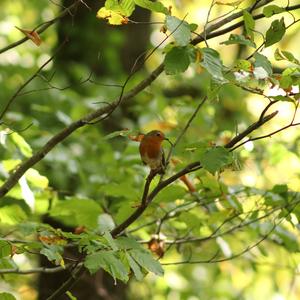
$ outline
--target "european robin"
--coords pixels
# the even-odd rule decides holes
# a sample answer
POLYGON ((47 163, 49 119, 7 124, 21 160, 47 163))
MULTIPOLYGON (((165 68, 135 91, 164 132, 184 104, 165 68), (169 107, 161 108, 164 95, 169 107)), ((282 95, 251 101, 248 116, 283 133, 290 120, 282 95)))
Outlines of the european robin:
POLYGON ((164 135, 164 133, 158 130, 153 130, 146 134, 143 138, 140 143, 139 149, 141 158, 144 164, 148 165, 150 167, 151 171, 152 172, 156 172, 160 174, 164 174, 165 164, 165 160, 164 153, 162 145, 163 140, 168 140, 164 135))

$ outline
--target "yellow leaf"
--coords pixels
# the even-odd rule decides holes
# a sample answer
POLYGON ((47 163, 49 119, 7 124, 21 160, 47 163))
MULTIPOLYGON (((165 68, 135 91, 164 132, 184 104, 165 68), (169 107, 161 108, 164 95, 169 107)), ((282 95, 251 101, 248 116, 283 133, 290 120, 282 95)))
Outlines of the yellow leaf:
POLYGON ((104 19, 108 21, 110 25, 121 25, 126 24, 127 21, 128 23, 128 19, 123 15, 119 12, 114 12, 116 11, 109 10, 104 7, 102 7, 97 13, 97 18, 104 19))

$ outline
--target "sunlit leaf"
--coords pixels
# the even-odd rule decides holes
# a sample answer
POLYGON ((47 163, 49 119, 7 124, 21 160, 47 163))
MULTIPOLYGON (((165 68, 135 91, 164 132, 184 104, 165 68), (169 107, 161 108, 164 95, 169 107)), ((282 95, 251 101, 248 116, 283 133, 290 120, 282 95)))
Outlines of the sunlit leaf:
POLYGON ((178 199, 182 199, 187 193, 187 190, 181 186, 177 185, 172 185, 167 187, 160 192, 156 198, 158 203, 165 202, 169 202, 174 201, 178 199))
POLYGON ((299 65, 300 64, 299 60, 295 58, 295 57, 291 52, 285 51, 281 51, 277 48, 274 54, 275 59, 278 60, 286 60, 288 61, 299 65))
POLYGON ((157 1, 153 2, 149 0, 134 0, 135 4, 146 9, 150 10, 154 12, 162 13, 166 15, 170 14, 169 13, 169 11, 161 2, 157 1))
POLYGON ((4 206, 0 208, 0 222, 4 224, 14 225, 19 223, 27 219, 27 216, 23 209, 18 205, 14 204, 15 205, 10 205, 4 206))
POLYGON ((58 218, 68 225, 72 225, 76 226, 83 225, 88 226, 86 227, 96 228, 97 226, 98 217, 101 211, 100 206, 94 201, 90 199, 71 198, 67 200, 57 202, 54 206, 50 211, 50 215, 53 217, 58 218))
POLYGON ((40 174, 37 170, 30 168, 30 169, 26 171, 25 176, 28 181, 33 185, 36 187, 43 189, 47 188, 49 183, 49 181, 47 177, 40 174))
POLYGON ((200 161, 204 168, 213 174, 218 171, 219 171, 224 167, 232 163, 233 162, 233 158, 231 152, 230 152, 226 149, 222 147, 216 147, 208 150, 202 155, 200 157, 200 161))
POLYGON ((191 37, 191 30, 189 24, 185 21, 181 20, 176 17, 167 15, 169 16, 166 16, 165 24, 167 28, 170 32, 173 32, 172 36, 173 36, 176 42, 179 46, 185 46, 190 43, 191 37))
POLYGON ((30 146, 21 135, 15 132, 11 134, 11 137, 13 141, 20 150, 22 154, 26 157, 30 157, 32 154, 32 150, 30 146))
POLYGON ((16 300, 16 299, 13 295, 9 293, 3 292, 4 293, 0 293, 0 300, 16 300))

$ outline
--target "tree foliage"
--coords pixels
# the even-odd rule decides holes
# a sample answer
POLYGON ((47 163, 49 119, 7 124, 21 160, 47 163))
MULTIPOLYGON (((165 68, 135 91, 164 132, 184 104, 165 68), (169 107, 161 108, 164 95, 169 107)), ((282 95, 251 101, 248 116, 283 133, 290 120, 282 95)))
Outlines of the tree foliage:
MULTIPOLYGON (((7 285, 0 285, 0 299, 14 299, 20 295, 19 286, 23 281, 33 290, 32 283, 21 275, 70 271, 70 277, 47 299, 56 299, 65 294, 71 299, 77 299, 72 292, 73 284, 85 273, 93 274, 103 269, 117 283, 121 281, 129 285, 130 299, 150 299, 153 295, 151 290, 165 298, 174 292, 181 299, 260 299, 289 294, 297 300, 297 289, 286 290, 287 282, 297 275, 299 244, 299 134, 297 134, 300 78, 300 57, 297 52, 297 36, 299 29, 299 4, 290 2, 286 5, 269 1, 212 1, 206 5, 206 21, 190 16, 192 9, 199 10, 198 3, 192 6, 184 1, 181 8, 163 1, 137 0, 105 0, 94 13, 83 0, 75 0, 66 8, 51 1, 33 1, 26 12, 21 2, 4 1, 0 25, 12 24, 18 28, 1 35, 0 63, 3 70, 0 80, 2 95, 0 110, 1 127, 0 138, 0 197, 0 273, 7 285), (80 61, 72 63, 72 79, 55 61, 72 42, 66 38, 59 46, 54 24, 66 18, 74 18, 79 10, 89 10, 90 18, 99 18, 111 32, 111 42, 121 41, 119 29, 125 26, 152 26, 153 34, 146 53, 128 59, 132 64, 131 72, 127 75, 120 70, 114 76, 96 76, 80 61), (167 160, 166 175, 155 174, 142 165, 138 152, 140 135, 153 129, 163 130, 172 142, 171 146, 164 144, 167 160), (136 9, 151 10, 153 21, 149 24, 133 20, 136 9), (36 257, 44 256, 52 265, 48 269, 37 265, 36 257), (262 292, 258 287, 266 279, 271 288, 262 292), (44 220, 46 216, 60 223, 60 227, 53 226, 44 220), (76 249, 75 259, 65 255, 68 248, 76 249), (109 127, 109 121, 115 121, 118 131, 109 127), (136 292, 135 287, 142 285, 147 292, 136 292)), ((95 64, 117 64, 118 51, 105 44, 95 54, 95 64), (110 60, 103 61, 101 50, 109 49, 110 60)))

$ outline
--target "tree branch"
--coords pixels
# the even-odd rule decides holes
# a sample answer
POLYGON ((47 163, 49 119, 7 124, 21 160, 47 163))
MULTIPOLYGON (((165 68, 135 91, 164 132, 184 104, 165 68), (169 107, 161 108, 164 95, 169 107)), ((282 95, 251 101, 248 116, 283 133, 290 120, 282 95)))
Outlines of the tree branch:
POLYGON ((21 270, 17 268, 13 269, 0 269, 0 274, 20 274, 24 275, 25 274, 44 273, 55 273, 67 270, 72 264, 69 264, 64 267, 60 266, 51 268, 41 267, 34 268, 26 270, 21 270))
MULTIPOLYGON (((82 0, 76 0, 73 4, 66 8, 56 17, 50 20, 40 24, 33 29, 33 31, 35 31, 39 34, 43 32, 49 28, 50 26, 54 24, 62 18, 68 14, 69 14, 74 10, 75 10, 80 3, 82 3, 82 0)), ((5 52, 22 44, 28 40, 30 39, 27 37, 25 37, 21 39, 13 43, 12 43, 1 49, 0 50, 0 54, 5 52)))

